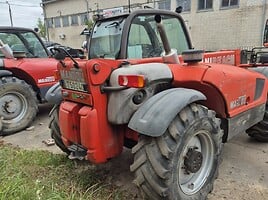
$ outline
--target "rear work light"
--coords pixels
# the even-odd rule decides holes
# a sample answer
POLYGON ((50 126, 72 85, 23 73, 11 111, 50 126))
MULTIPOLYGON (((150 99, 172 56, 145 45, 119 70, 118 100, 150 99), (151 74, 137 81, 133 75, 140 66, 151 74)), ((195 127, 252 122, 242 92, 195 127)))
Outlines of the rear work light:
POLYGON ((118 82, 120 86, 132 87, 137 88, 143 88, 145 85, 145 77, 142 75, 119 75, 118 78, 118 82))

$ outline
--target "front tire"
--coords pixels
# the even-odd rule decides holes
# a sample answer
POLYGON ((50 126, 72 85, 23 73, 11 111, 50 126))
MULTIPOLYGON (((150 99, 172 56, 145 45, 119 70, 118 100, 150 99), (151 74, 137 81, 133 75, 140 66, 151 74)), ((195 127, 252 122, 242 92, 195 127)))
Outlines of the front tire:
POLYGON ((220 157, 222 150, 222 140, 223 132, 220 127, 220 120, 216 118, 214 112, 198 104, 191 104, 183 109, 170 124, 166 132, 161 136, 156 138, 145 136, 140 136, 139 143, 131 150, 135 154, 134 162, 131 166, 131 171, 135 172, 135 178, 134 182, 142 191, 145 195, 151 199, 180 200, 194 199, 199 200, 205 199, 209 192, 211 192, 214 181, 217 176, 220 157))
POLYGON ((252 127, 245 131, 251 137, 260 142, 268 142, 268 103, 266 103, 266 107, 264 117, 262 121, 252 127))
POLYGON ((20 131, 24 129, 31 124, 35 117, 37 113, 38 109, 38 103, 36 95, 31 86, 27 84, 24 80, 21 80, 15 77, 2 77, 0 80, 0 115, 2 118, 2 130, 0 135, 8 135, 20 131))
POLYGON ((61 134, 59 124, 59 105, 55 105, 52 110, 50 116, 50 120, 49 127, 51 130, 51 137, 54 139, 55 143, 61 150, 69 155, 70 153, 70 152, 66 146, 64 144, 61 138, 61 134))

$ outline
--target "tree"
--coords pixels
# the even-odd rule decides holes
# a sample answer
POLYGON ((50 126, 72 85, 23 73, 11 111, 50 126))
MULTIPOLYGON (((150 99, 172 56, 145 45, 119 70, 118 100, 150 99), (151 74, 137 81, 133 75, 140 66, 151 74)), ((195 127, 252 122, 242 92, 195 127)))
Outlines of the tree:
POLYGON ((46 38, 46 31, 44 22, 39 18, 38 19, 37 24, 38 30, 38 34, 39 32, 40 37, 46 38))
POLYGON ((85 25, 87 25, 88 30, 90 30, 91 31, 93 27, 94 23, 94 21, 93 21, 89 19, 89 21, 88 19, 85 23, 85 25))

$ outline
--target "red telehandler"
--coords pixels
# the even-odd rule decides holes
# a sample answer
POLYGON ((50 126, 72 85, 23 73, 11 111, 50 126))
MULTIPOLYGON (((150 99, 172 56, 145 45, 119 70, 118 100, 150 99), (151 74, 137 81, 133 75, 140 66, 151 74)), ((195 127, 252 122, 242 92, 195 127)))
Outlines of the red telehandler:
POLYGON ((45 95, 49 88, 59 81, 55 79, 54 74, 57 68, 57 62, 54 58, 50 57, 47 50, 38 35, 31 29, 16 27, 0 27, 0 136, 11 134, 22 130, 31 124, 35 118, 38 111, 38 104, 45 102, 45 95))
MULTIPOLYGON (((203 55, 203 51, 192 49, 192 45, 182 17, 177 13, 161 10, 146 9, 135 11, 131 13, 97 20, 91 35, 89 49, 89 60, 73 61, 64 61, 64 56, 59 53, 56 58, 60 61, 58 65, 59 86, 54 86, 47 94, 48 100, 56 104, 51 112, 50 130, 57 145, 72 158, 85 159, 93 163, 103 163, 114 157, 119 155, 124 147, 131 148, 134 155, 134 161, 129 169, 136 174, 134 182, 149 199, 157 199, 183 200, 192 199, 205 199, 211 190, 218 171, 223 144, 239 133, 246 131, 253 137, 263 141, 267 141, 267 110, 266 104, 268 87, 267 80, 268 70, 264 67, 265 63, 254 62, 240 65, 240 51, 221 51, 203 55)), ((264 56, 260 55, 261 60, 265 61, 264 56)))
MULTIPOLYGON (((46 102, 44 97, 49 88, 59 81, 54 77, 58 62, 53 58, 52 52, 48 52, 48 51, 41 39, 33 30, 27 28, 17 27, 5 27, 3 25, 0 29, 0 136, 7 135, 20 131, 29 126, 35 118, 38 111, 38 104, 46 102)), ((68 52, 65 51, 67 56, 73 56, 77 58, 84 58, 83 55, 79 54, 79 51, 68 47, 60 46, 61 48, 65 48, 68 52)))

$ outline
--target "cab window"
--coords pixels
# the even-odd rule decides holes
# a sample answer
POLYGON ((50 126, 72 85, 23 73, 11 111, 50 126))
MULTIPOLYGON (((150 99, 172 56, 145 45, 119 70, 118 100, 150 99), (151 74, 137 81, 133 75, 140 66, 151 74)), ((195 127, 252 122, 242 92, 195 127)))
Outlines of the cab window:
MULTIPOLYGON (((156 23, 154 19, 154 15, 143 15, 141 16, 137 16, 133 21, 131 25, 129 34, 128 39, 128 46, 127 51, 128 58, 140 58, 159 57, 163 50, 163 45, 159 34, 157 28, 156 23)), ((176 49, 179 55, 183 51, 189 49, 189 47, 184 31, 180 22, 176 17, 167 15, 162 15, 162 24, 164 25, 171 48, 176 49)))

